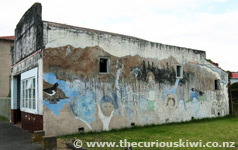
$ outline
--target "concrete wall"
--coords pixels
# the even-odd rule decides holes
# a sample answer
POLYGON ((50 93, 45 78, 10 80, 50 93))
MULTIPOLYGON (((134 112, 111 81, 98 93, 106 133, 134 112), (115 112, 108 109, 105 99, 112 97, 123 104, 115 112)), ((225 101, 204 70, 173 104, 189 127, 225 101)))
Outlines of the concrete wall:
POLYGON ((10 121, 11 119, 11 99, 9 98, 0 98, 0 115, 5 117, 9 119, 10 121))
POLYGON ((12 92, 11 99, 11 103, 12 123, 16 123, 21 120, 22 128, 32 132, 36 130, 43 130, 43 109, 42 86, 42 74, 43 62, 42 58, 43 40, 43 23, 41 19, 42 13, 41 15, 42 9, 41 4, 35 3, 23 16, 18 23, 15 30, 15 40, 13 54, 13 65, 11 75, 12 84, 11 86, 12 92), (26 78, 35 76, 36 82, 36 89, 36 109, 30 109, 21 107, 20 88, 21 78, 26 74, 26 78), (36 72, 32 71, 32 69, 36 68, 36 72), (38 93, 37 91, 42 91, 38 93))
MULTIPOLYGON (((20 109, 20 104, 19 104, 20 99, 21 98, 17 97, 17 92, 19 92, 20 88, 18 90, 16 87, 17 81, 16 77, 29 70, 34 68, 38 68, 37 76, 38 80, 38 87, 38 91, 42 91, 42 64, 43 66, 41 55, 42 57, 43 39, 43 31, 42 12, 42 8, 40 3, 35 3, 32 7, 27 10, 18 23, 15 30, 15 40, 14 44, 15 46, 13 52, 13 62, 12 75, 11 73, 12 79, 12 104, 11 108, 14 109, 20 109)), ((42 92, 38 92, 40 93, 37 93, 37 114, 43 115, 42 96, 42 92)))
POLYGON ((184 48, 154 43, 136 38, 115 34, 80 28, 57 24, 56 23, 44 22, 44 42, 45 48, 43 52, 43 87, 44 91, 52 87, 57 87, 57 91, 55 95, 51 96, 44 92, 43 96, 44 102, 44 129, 47 135, 59 135, 77 132, 79 128, 84 127, 85 131, 96 131, 109 130, 116 128, 130 127, 131 124, 140 125, 187 121, 196 118, 223 116, 229 113, 228 94, 227 90, 228 78, 228 74, 219 68, 208 62, 205 57, 205 52, 184 48), (99 73, 99 57, 105 57, 110 59, 109 72, 105 74, 99 73), (181 65, 183 69, 183 78, 176 78, 176 65, 181 65), (220 90, 215 90, 215 80, 219 80, 220 90))
POLYGON ((10 91, 10 84, 11 66, 11 48, 13 47, 14 43, 14 41, 6 40, 0 40, 0 90, 0 97, 7 97, 10 91))
POLYGON ((42 17, 41 13, 42 9, 41 4, 37 3, 35 3, 30 9, 26 11, 26 12, 18 23, 15 30, 15 39, 13 55, 13 63, 15 64, 20 61, 22 60, 34 52, 38 50, 42 47, 43 39, 43 33, 42 28, 43 30, 42 17))

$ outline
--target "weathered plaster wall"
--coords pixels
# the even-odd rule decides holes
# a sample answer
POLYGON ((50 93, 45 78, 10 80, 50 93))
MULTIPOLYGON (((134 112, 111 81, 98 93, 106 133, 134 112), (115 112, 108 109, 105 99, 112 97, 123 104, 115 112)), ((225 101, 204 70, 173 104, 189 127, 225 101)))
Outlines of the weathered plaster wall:
MULTIPOLYGON (((125 38, 117 35, 118 41, 110 41, 107 47, 114 47, 110 49, 103 49, 104 44, 95 46, 90 45, 76 48, 70 45, 58 47, 60 43, 65 41, 55 37, 55 45, 51 42, 44 51, 43 58, 43 89, 49 89, 58 83, 56 95, 51 96, 47 95, 45 91, 43 95, 44 103, 44 129, 47 135, 59 135, 77 132, 79 128, 84 127, 85 131, 97 131, 108 130, 116 128, 130 127, 132 122, 137 125, 154 124, 159 124, 171 122, 177 122, 189 120, 193 118, 199 118, 221 116, 228 114, 228 100, 227 87, 228 77, 227 73, 206 61, 204 52, 183 49, 176 52, 176 48, 167 46, 167 49, 154 48, 149 54, 145 53, 145 58, 138 51, 146 51, 138 47, 137 53, 133 52, 132 46, 126 47, 122 44, 117 48, 115 45, 125 38), (98 58, 103 56, 110 58, 110 73, 106 74, 99 74, 98 69, 99 69, 98 58), (183 65, 183 79, 176 78, 175 67, 177 63, 183 65), (221 90, 215 91, 214 79, 220 79, 221 90), (115 55, 122 47, 126 48, 120 54, 115 55), (152 55, 157 53, 157 59, 152 55)), ((81 36, 78 36, 79 39, 75 38, 74 41, 78 41, 79 45, 84 45, 86 41, 81 41, 81 36)), ((67 36, 74 33, 63 32, 60 37, 67 36)), ((53 31, 49 28, 48 34, 53 31)), ((138 40, 138 43, 143 42, 136 39, 131 40, 138 40)), ((58 29, 54 32, 58 33, 58 29)))
POLYGON ((11 77, 12 82, 11 87, 12 91, 11 100, 11 109, 20 109, 20 100, 19 96, 20 88, 17 88, 17 83, 20 78, 17 78, 23 73, 34 68, 38 68, 37 75, 38 80, 37 81, 37 90, 40 91, 37 95, 37 110, 36 114, 43 115, 43 96, 42 87, 43 83, 42 74, 43 67, 42 52, 43 47, 44 49, 43 42, 43 31, 42 12, 42 8, 40 3, 35 3, 32 7, 27 10, 18 23, 15 30, 15 39, 13 52, 12 56, 13 60, 13 64, 12 68, 11 77))
POLYGON ((43 41, 43 26, 41 13, 42 9, 41 4, 37 3, 36 3, 26 12, 18 23, 15 30, 15 39, 13 55, 13 63, 15 64, 31 54, 42 47, 43 41))
POLYGON ((110 33, 82 28, 48 22, 44 22, 44 42, 45 48, 54 48, 61 47, 66 45, 70 45, 74 47, 87 48, 85 47, 91 46, 89 47, 99 46, 103 49, 109 53, 114 56, 121 57, 129 55, 129 56, 133 56, 138 55, 145 58, 155 58, 160 60, 165 59, 171 56, 176 56, 178 63, 185 63, 190 61, 197 62, 204 62, 205 57, 205 52, 203 51, 194 50, 186 48, 167 45, 147 41, 133 37, 110 33))
POLYGON ((0 97, 7 97, 10 91, 10 84, 11 66, 11 48, 13 47, 14 43, 14 41, 4 40, 0 40, 0 90, 0 97))

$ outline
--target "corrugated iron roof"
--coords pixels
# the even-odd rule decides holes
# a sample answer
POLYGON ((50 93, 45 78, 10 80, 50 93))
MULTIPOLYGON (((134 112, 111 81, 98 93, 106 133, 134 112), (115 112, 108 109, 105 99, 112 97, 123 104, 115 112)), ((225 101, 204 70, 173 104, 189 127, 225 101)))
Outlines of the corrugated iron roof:
POLYGON ((233 71, 232 76, 232 78, 238 78, 238 73, 234 73, 233 71))
POLYGON ((14 40, 14 36, 4 36, 0 37, 0 39, 5 40, 14 40))

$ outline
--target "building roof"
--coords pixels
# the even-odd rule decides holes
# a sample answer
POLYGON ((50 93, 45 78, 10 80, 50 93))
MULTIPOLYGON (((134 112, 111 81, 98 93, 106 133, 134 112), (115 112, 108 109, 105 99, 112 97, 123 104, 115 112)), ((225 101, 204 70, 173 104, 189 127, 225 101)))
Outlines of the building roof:
POLYGON ((14 36, 2 36, 1 38, 0 36, 0 40, 14 40, 14 36))
POLYGON ((238 80, 238 73, 233 72, 232 75, 231 79, 232 78, 237 78, 238 80))

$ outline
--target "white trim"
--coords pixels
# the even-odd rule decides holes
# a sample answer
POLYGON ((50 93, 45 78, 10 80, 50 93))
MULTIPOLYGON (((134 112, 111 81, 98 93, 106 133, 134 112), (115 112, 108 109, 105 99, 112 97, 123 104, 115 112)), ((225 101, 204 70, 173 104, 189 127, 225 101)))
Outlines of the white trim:
POLYGON ((11 79, 11 109, 18 109, 17 106, 17 78, 12 76, 11 79))
MULTIPOLYGON (((20 103, 21 103, 20 107, 21 111, 27 112, 30 113, 37 114, 38 110, 38 81, 37 83, 38 79, 38 75, 37 77, 38 72, 38 68, 36 68, 38 67, 34 68, 21 74, 21 81, 26 79, 34 77, 35 79, 35 109, 23 108, 22 105, 22 96, 20 99, 20 103)), ((22 89, 21 91, 21 96, 22 94, 22 89)), ((22 88, 22 85, 21 86, 22 88)))

